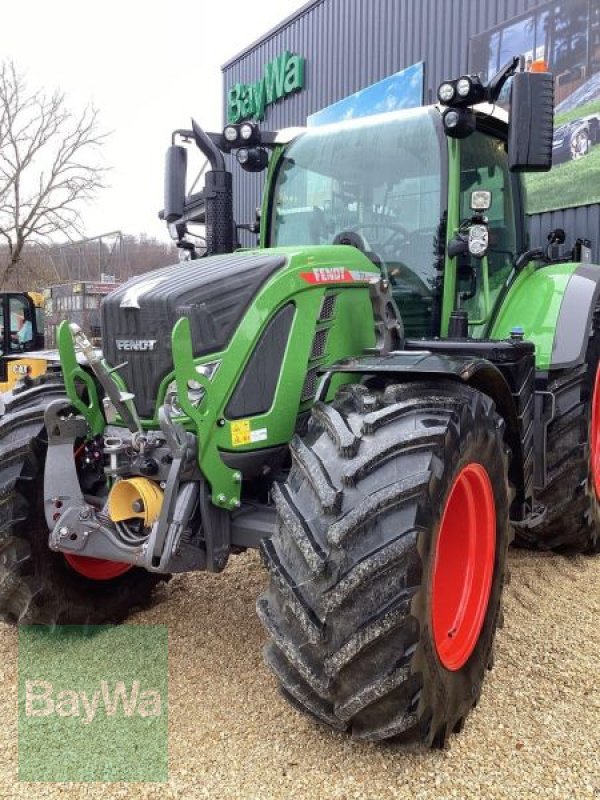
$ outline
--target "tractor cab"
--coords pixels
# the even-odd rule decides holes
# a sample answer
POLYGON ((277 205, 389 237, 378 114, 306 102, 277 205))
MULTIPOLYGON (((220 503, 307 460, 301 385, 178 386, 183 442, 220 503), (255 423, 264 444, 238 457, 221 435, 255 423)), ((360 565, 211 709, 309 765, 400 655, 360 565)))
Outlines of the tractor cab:
POLYGON ((428 107, 373 116, 305 131, 284 149, 273 170, 270 193, 266 199, 264 246, 349 244, 363 251, 380 269, 390 284, 408 336, 431 337, 440 335, 449 213, 453 228, 468 232, 474 216, 473 201, 490 203, 485 212, 488 240, 486 251, 475 255, 467 251, 460 253, 456 272, 459 307, 468 311, 473 336, 483 336, 502 288, 513 269, 512 254, 524 250, 521 182, 517 173, 510 173, 506 148, 508 129, 504 112, 485 108, 476 114, 476 129, 467 139, 446 140, 441 107, 428 107))

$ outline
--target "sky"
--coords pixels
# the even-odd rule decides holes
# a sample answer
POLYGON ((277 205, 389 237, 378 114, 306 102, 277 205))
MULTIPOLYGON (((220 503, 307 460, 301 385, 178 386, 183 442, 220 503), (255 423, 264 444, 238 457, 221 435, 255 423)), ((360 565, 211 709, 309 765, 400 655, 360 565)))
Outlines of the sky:
POLYGON ((103 161, 110 169, 107 180, 110 186, 102 190, 94 204, 84 209, 85 232, 88 237, 115 230, 135 235, 143 233, 166 240, 166 226, 156 218, 162 205, 164 156, 173 128, 189 127, 191 115, 207 130, 221 130, 223 117, 221 65, 304 4, 307 0, 280 0, 249 4, 240 0, 217 2, 181 0, 177 3, 152 0, 107 0, 97 3, 72 0, 30 0, 26 3, 13 3, 3 0, 0 33, 0 58, 12 58, 20 71, 25 72, 29 88, 61 89, 66 93, 68 105, 76 112, 91 102, 99 110, 101 127, 112 132, 103 148, 103 161))

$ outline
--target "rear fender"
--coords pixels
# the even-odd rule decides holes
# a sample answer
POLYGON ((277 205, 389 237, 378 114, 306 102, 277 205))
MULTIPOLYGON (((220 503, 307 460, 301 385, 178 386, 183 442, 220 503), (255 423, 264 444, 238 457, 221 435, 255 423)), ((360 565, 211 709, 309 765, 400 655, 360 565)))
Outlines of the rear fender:
POLYGON ((562 263, 545 266, 541 268, 529 267, 520 274, 510 289, 492 327, 490 339, 504 339, 510 337, 511 330, 518 327, 523 329, 524 339, 534 343, 537 370, 553 370, 571 368, 584 362, 594 309, 600 297, 600 266, 580 263, 562 263))

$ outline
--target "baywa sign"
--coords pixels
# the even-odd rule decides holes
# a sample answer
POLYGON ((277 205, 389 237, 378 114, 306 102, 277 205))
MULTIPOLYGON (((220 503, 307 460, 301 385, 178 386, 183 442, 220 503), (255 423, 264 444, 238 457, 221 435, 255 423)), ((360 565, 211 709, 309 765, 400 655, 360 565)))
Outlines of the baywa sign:
POLYGON ((271 104, 294 92, 304 88, 305 74, 305 61, 304 57, 286 51, 264 66, 262 79, 252 84, 237 84, 228 91, 228 122, 233 124, 246 119, 264 120, 266 106, 271 104))

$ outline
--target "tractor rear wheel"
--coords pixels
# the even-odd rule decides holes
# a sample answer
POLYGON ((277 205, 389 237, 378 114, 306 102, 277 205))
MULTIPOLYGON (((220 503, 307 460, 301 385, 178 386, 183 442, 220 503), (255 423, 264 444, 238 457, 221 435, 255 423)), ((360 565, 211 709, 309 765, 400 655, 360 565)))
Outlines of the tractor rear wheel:
POLYGON ((54 552, 48 548, 48 531, 43 508, 43 469, 46 450, 43 416, 48 402, 64 397, 64 386, 55 382, 48 382, 16 394, 8 400, 0 420, 0 619, 10 623, 75 624, 97 624, 122 621, 133 608, 147 606, 157 583, 166 578, 140 569, 114 570, 114 563, 87 558, 82 569, 80 564, 71 564, 59 553, 54 552))
POLYGON ((333 405, 316 404, 306 437, 291 441, 292 468, 286 483, 273 489, 280 522, 274 538, 263 542, 262 555, 270 574, 270 585, 257 604, 258 613, 270 636, 264 656, 279 680, 284 694, 294 705, 335 729, 350 731, 355 738, 370 740, 398 737, 443 747, 449 732, 460 730, 469 711, 478 701, 486 667, 491 667, 494 635, 498 623, 509 534, 508 452, 503 438, 503 423, 490 399, 473 389, 448 381, 396 384, 377 394, 362 386, 343 387, 333 405))
POLYGON ((547 429, 546 453, 548 480, 546 487, 536 494, 536 499, 547 509, 543 521, 535 528, 524 530, 517 529, 516 540, 520 546, 571 553, 595 554, 600 552, 600 304, 594 315, 584 363, 574 368, 550 373, 547 390, 554 395, 555 414, 547 429))

